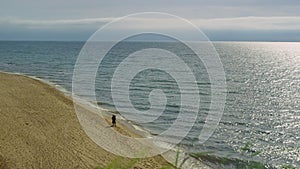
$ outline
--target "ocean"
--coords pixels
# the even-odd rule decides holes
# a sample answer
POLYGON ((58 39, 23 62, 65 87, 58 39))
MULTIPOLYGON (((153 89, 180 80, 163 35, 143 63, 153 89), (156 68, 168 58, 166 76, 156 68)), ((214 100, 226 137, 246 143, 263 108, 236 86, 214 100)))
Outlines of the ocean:
MULTIPOLYGON (((179 145, 186 151, 192 153, 206 152, 206 160, 229 168, 248 161, 254 161, 264 164, 266 168, 300 167, 300 43, 278 42, 212 42, 219 55, 226 74, 227 94, 224 112, 221 120, 213 135, 203 144, 199 144, 198 137, 205 122, 205 118, 209 110, 211 89, 210 83, 207 72, 203 64, 193 64, 198 61, 192 58, 193 53, 173 42, 127 42, 118 46, 118 50, 109 53, 102 62, 97 73, 95 85, 97 104, 101 107, 112 111, 116 111, 111 92, 111 79, 116 68, 129 52, 148 46, 164 48, 179 54, 187 64, 198 71, 197 88, 190 88, 188 94, 193 95, 199 90, 201 102, 197 119, 190 132, 179 145), (227 160, 228 164, 220 164, 227 160)), ((63 88, 68 92, 72 92, 72 80, 74 68, 78 55, 85 42, 12 41, 0 41, 0 71, 19 73, 40 78, 50 82, 59 87, 63 88)), ((147 110, 151 107, 149 96, 152 90, 159 89, 163 91, 168 99, 162 114, 153 121, 146 123, 136 123, 155 135, 159 134, 169 128, 176 119, 180 109, 180 90, 174 79, 168 74, 160 70, 149 69, 136 74, 130 85, 130 99, 136 110, 143 111, 147 110)), ((121 103, 121 106, 126 107, 128 103, 121 103)), ((136 65, 144 64, 136 61, 136 65)), ((81 96, 88 100, 89 96, 81 96)), ((125 114, 130 112, 119 112, 125 114)))

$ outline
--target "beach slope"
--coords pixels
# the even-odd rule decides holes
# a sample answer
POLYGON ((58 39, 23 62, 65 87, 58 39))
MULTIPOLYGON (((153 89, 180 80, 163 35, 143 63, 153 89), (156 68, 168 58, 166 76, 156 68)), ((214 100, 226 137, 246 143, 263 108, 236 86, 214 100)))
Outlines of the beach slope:
MULTIPOLYGON (((106 151, 90 140, 81 127, 75 114, 72 100, 67 97, 53 87, 42 82, 25 76, 12 74, 0 73, 0 168, 104 168, 111 165, 115 162, 121 164, 120 166, 139 169, 148 168, 161 168, 170 165, 160 156, 144 159, 130 159, 116 156, 106 151)), ((118 130, 126 131, 126 128, 122 128, 118 130)))

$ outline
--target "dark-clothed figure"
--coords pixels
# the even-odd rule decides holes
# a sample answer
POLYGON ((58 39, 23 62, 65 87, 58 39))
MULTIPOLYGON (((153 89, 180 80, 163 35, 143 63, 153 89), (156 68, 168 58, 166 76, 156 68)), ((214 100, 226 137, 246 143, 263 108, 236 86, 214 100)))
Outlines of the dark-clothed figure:
POLYGON ((112 127, 116 127, 116 116, 114 115, 112 115, 112 127))

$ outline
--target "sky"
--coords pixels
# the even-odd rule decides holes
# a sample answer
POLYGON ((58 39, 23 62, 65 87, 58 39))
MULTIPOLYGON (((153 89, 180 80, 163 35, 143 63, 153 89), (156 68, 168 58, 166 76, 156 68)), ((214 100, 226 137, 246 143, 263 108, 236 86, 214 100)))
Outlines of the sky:
MULTIPOLYGON (((191 22, 199 28, 207 35, 210 40, 217 41, 300 41, 300 0, 185 0, 112 0, 51 0, 28 0, 24 1, 18 0, 10 0, 8 1, 0 0, 0 40, 64 40, 69 41, 76 40, 85 41, 97 30, 109 22, 132 13, 143 12, 160 12, 169 13, 186 19, 191 22)), ((148 28, 159 29, 163 25, 169 25, 168 29, 171 31, 177 30, 187 34, 190 32, 182 28, 176 22, 163 18, 153 16, 153 18, 136 18, 132 22, 141 24, 130 24, 125 27, 119 27, 118 32, 125 31, 128 29, 139 29, 148 28)))

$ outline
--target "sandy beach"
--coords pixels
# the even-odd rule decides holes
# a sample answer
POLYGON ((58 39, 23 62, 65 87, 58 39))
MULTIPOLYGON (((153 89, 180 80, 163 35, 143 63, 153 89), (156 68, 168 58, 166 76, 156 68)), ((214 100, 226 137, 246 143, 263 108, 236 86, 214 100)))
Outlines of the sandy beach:
MULTIPOLYGON (((40 81, 21 75, 0 73, 0 118, 1 124, 0 133, 0 168, 104 168, 117 162, 120 166, 138 169, 173 168, 165 159, 159 156, 143 159, 132 159, 119 157, 103 149, 93 142, 86 134, 79 123, 75 113, 72 100, 53 87, 40 81)), ((128 130, 123 125, 118 125, 116 130, 125 135, 137 137, 137 135, 128 130)))

